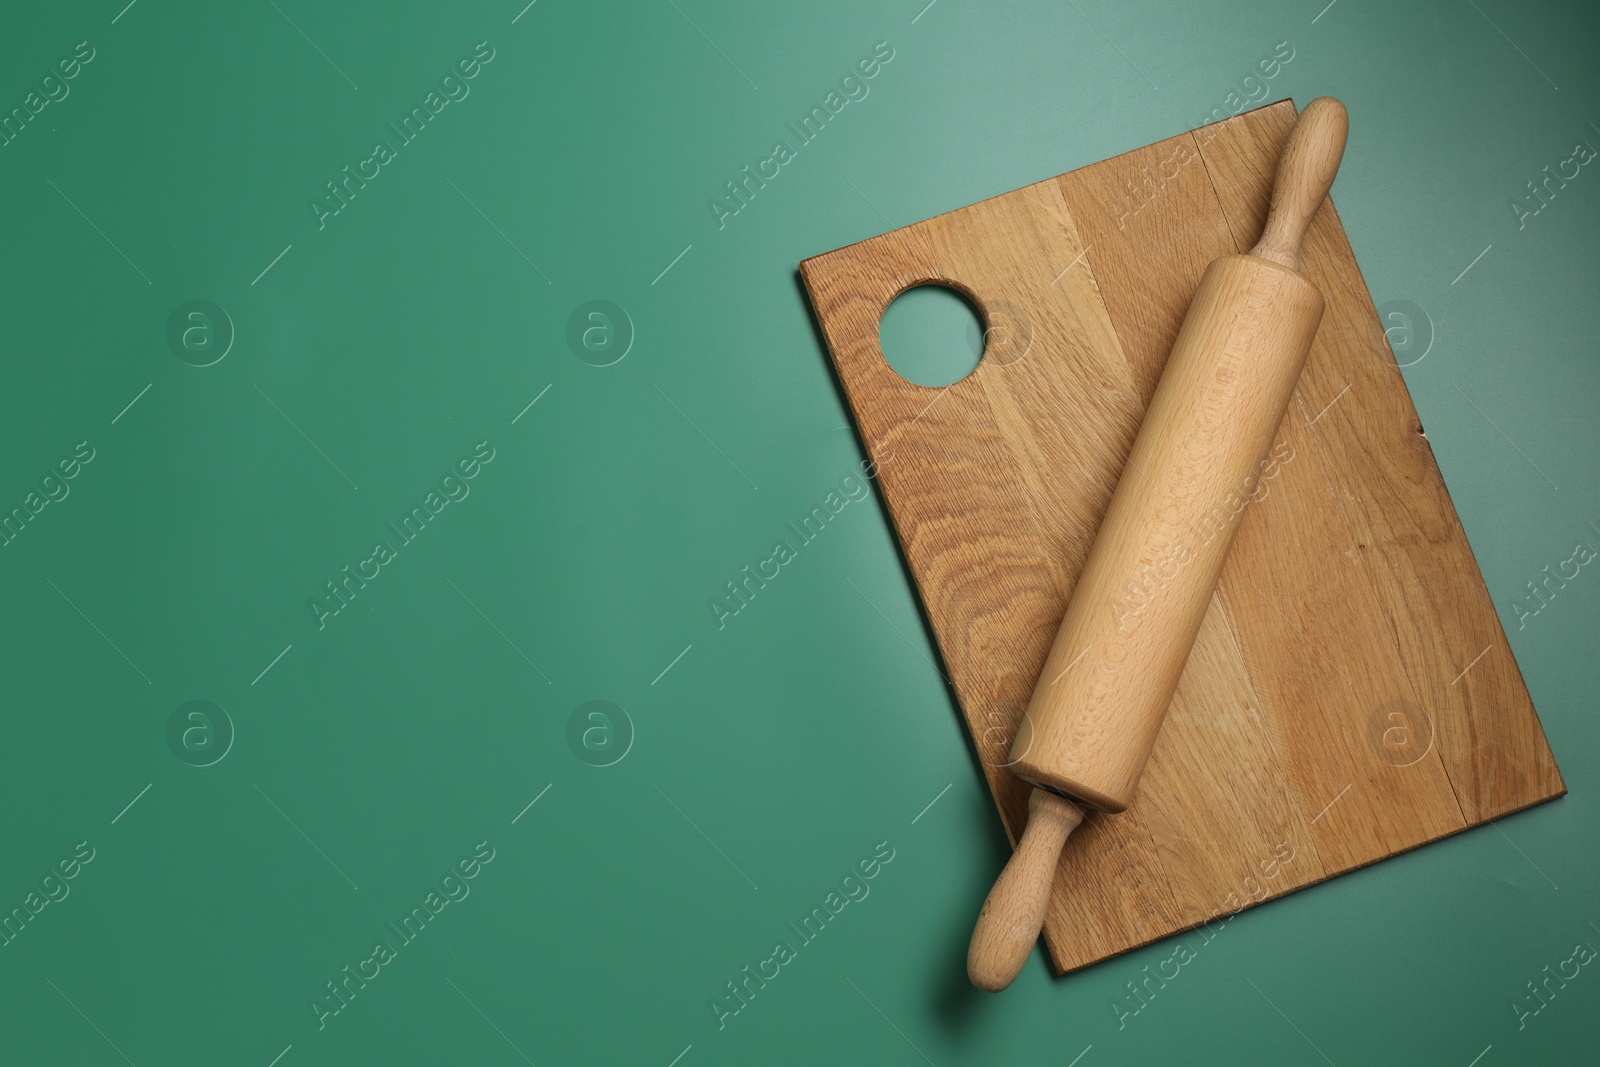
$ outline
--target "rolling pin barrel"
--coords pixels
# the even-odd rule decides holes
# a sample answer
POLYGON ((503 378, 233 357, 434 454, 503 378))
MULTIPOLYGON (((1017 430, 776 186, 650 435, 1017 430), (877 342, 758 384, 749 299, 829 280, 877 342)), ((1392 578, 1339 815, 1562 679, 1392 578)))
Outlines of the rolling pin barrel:
POLYGON ((1005 988, 1020 970, 1038 937, 1061 848, 1088 808, 1120 813, 1130 803, 1207 610, 1247 502, 1256 491, 1264 462, 1322 318, 1323 300, 1316 286, 1299 274, 1299 250, 1307 227, 1330 188, 1344 149, 1348 117, 1339 101, 1321 97, 1308 105, 1292 130, 1281 158, 1264 232, 1250 255, 1227 255, 1211 263, 1201 280, 1077 583, 1010 752, 1013 772, 1034 785, 1028 830, 985 903, 968 954, 968 973, 975 985, 993 991, 1005 988))
POLYGON ((1200 283, 1072 597, 1010 755, 1017 776, 1106 812, 1119 812, 1128 807, 1200 627, 1246 504, 1257 489, 1257 481, 1324 309, 1319 290, 1294 271, 1265 259, 1238 254, 1213 261, 1200 283))

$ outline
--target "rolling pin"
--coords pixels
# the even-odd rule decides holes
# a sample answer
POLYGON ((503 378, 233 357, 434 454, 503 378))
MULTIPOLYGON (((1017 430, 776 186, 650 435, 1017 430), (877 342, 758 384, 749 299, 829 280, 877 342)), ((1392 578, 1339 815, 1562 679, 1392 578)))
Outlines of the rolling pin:
POLYGON ((1011 984, 1037 942, 1062 847, 1089 810, 1116 814, 1129 806, 1218 582, 1233 537, 1284 414, 1324 311, 1319 289, 1300 273, 1300 245, 1337 172, 1349 125, 1342 103, 1325 96, 1310 103, 1299 117, 1281 155, 1263 235, 1249 254, 1221 256, 1209 265, 1190 305, 1012 745, 1009 767, 1032 786, 1027 829, 982 907, 968 953, 968 974, 974 985, 994 993, 1011 984))

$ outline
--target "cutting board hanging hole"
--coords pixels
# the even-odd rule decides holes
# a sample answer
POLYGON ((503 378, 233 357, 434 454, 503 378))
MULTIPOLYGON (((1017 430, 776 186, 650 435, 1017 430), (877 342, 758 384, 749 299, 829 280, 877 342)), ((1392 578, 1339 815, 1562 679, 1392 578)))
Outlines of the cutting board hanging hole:
POLYGON ((968 297, 949 286, 935 283, 914 286, 896 297, 882 315, 879 328, 880 345, 891 368, 904 379, 922 387, 941 388, 957 383, 971 374, 983 359, 986 331, 982 316, 968 297))

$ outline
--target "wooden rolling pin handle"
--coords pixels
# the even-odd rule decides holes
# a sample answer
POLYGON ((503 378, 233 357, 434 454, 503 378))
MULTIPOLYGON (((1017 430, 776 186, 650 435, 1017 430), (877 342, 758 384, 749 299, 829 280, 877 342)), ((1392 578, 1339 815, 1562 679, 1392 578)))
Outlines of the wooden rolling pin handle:
POLYGON ((1028 824, 1021 840, 984 903, 969 947, 968 975, 974 985, 992 993, 1005 989, 1020 972, 1038 940, 1060 855, 1066 839, 1085 817, 1083 811, 1068 799, 1036 787, 1030 796, 1028 824))
POLYGON ((1250 255, 1270 260, 1297 272, 1300 268, 1300 249, 1307 228, 1331 187, 1341 161, 1348 131, 1348 114, 1341 102, 1331 97, 1320 97, 1310 102, 1298 118, 1285 146, 1275 180, 1268 218, 1261 238, 1250 255))

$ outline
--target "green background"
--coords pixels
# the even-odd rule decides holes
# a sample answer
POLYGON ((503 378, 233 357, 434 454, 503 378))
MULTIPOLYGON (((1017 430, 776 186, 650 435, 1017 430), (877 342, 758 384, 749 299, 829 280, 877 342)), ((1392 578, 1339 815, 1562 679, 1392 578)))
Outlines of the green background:
POLYGON ((1600 547, 1595 293, 1600 177, 1588 166, 1519 230, 1511 198, 1600 132, 1596 23, 1586 7, 1472 3, 927 3, 503 2, 348 4, 100 0, 12 11, 0 41, 0 112, 10 111, 83 39, 96 56, 0 153, 6 386, 0 398, 0 509, 17 507, 81 440, 96 455, 0 554, 5 741, 0 746, 0 913, 19 905, 81 840, 95 857, 0 953, 0 1059, 27 1064, 477 1064, 1016 1063, 1533 1064, 1593 1056, 1600 978, 1591 966, 1520 1029, 1512 1002, 1600 930, 1595 701, 1600 578, 1587 569, 1520 629, 1514 604, 1581 540, 1600 547), (707 606, 862 458, 795 273, 800 259, 1179 133, 1246 91, 1271 99, 1336 94, 1350 106, 1353 136, 1334 194, 1376 302, 1395 318, 1406 378, 1570 788, 1568 797, 1243 914, 1123 1027, 1110 1005, 1170 941, 1057 981, 1038 954, 1004 996, 973 993, 962 972, 969 925, 1007 850, 878 497, 855 502, 721 630, 707 606), (828 128, 720 230, 706 204, 882 40, 895 56, 828 128), (322 230, 307 204, 483 40, 495 59, 322 230), (482 840, 496 858, 322 1030, 309 1003, 482 840), (894 861, 723 1030, 708 1005, 882 841, 894 861), (307 606, 483 440, 496 458, 323 629, 307 606), (168 317, 194 298, 223 307, 237 335, 220 363, 192 367, 167 344, 168 317), (568 317, 591 299, 623 308, 635 335, 624 359, 600 368, 568 346, 568 317), (201 769, 166 726, 189 700, 220 704, 235 733, 223 759, 201 769), (621 706, 594 735, 572 743, 568 721, 593 699, 621 706), (1295 56, 1262 91, 1243 81, 1284 40, 1295 56))

